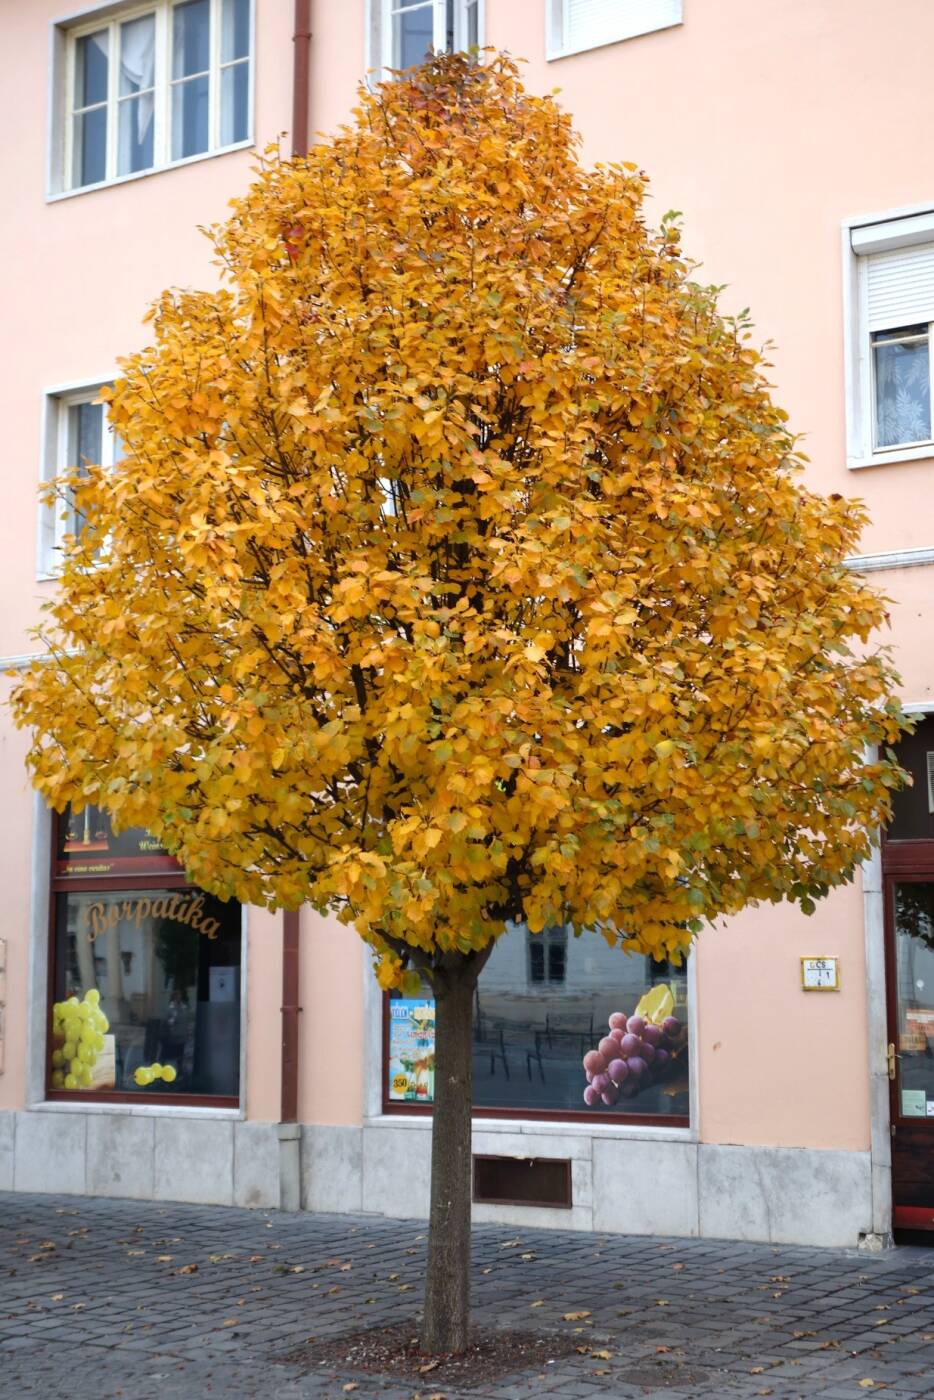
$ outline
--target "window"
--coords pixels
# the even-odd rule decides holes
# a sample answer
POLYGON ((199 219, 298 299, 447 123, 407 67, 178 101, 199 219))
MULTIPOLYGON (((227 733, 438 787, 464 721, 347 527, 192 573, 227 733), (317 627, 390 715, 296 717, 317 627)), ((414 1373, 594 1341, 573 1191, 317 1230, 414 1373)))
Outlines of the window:
POLYGON ((683 0, 546 0, 546 57, 551 60, 681 24, 683 17, 683 0))
POLYGON ((158 1099, 235 1106, 239 1097, 241 909, 189 886, 179 865, 144 831, 137 829, 114 834, 107 814, 91 805, 78 815, 69 810, 57 820, 53 884, 47 1093, 53 1098, 91 1097, 100 1101, 148 1102, 158 1099))
MULTIPOLYGON (((68 473, 86 474, 87 467, 95 465, 110 467, 121 457, 120 439, 108 425, 105 406, 96 402, 102 385, 96 384, 71 391, 48 394, 46 400, 46 437, 43 480, 48 481, 68 473)), ((58 571, 67 536, 81 535, 83 519, 70 498, 41 508, 38 576, 51 577, 58 571)))
POLYGON ((385 71, 403 69, 417 65, 434 52, 466 50, 482 45, 482 0, 370 0, 370 49, 369 66, 385 71))
POLYGON ((113 16, 64 31, 65 104, 57 188, 75 190, 138 174, 247 141, 250 127, 251 0, 159 0, 153 5, 120 10, 113 16))
POLYGON ((850 466, 868 466, 905 458, 933 455, 931 330, 934 323, 934 213, 845 226, 845 254, 849 269, 846 304, 848 458, 850 466))
POLYGON ((565 979, 567 943, 567 930, 562 926, 550 926, 537 935, 527 931, 528 968, 528 983, 563 983, 565 979))
POLYGON ((912 784, 893 794, 891 820, 885 834, 885 842, 934 842, 934 714, 915 715, 916 727, 912 734, 904 736, 895 747, 899 763, 911 774, 912 784))
MULTIPOLYGON (((576 937, 561 925, 533 935, 525 926, 508 931, 498 942, 479 980, 474 1009, 473 1046, 474 1109, 483 1116, 534 1117, 602 1116, 683 1126, 689 1121, 689 1093, 686 966, 676 968, 609 947, 599 933, 590 931, 576 937), (631 1019, 642 1004, 631 1042, 622 1043, 624 1019, 631 1019), (604 1084, 595 1077, 611 1069, 613 1074, 604 1084), (622 1046, 616 1055, 614 1039, 622 1046)), ((428 991, 420 998, 386 998, 384 1106, 388 1109, 430 1105, 433 1097, 434 1051, 434 1004, 428 991)))

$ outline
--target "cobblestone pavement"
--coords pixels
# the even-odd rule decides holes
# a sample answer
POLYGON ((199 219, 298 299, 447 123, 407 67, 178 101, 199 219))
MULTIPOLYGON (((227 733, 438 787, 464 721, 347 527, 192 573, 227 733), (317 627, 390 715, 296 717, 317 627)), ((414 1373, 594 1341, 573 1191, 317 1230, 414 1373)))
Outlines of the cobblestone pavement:
POLYGON ((906 1248, 875 1255, 843 1251, 478 1227, 474 1231, 475 1317, 496 1327, 572 1334, 581 1349, 568 1358, 468 1390, 407 1383, 319 1366, 306 1369, 283 1358, 307 1337, 324 1338, 370 1325, 399 1324, 401 1336, 412 1327, 420 1302, 426 1233, 421 1223, 105 1200, 0 1194, 0 1397, 41 1396, 46 1400, 191 1400, 353 1396, 353 1400, 430 1400, 493 1400, 544 1395, 580 1400, 593 1396, 692 1400, 696 1397, 844 1400, 884 1390, 888 1400, 934 1394, 934 1250, 906 1248))

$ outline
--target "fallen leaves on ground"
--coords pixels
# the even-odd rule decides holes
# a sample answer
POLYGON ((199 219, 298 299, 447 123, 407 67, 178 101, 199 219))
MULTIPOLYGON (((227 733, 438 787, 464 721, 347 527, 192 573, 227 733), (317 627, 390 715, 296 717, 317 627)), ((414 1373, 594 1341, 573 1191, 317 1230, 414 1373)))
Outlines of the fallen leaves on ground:
POLYGON ((563 1316, 563 1320, 573 1322, 585 1319, 591 1316, 591 1312, 587 1310, 567 1312, 563 1316))

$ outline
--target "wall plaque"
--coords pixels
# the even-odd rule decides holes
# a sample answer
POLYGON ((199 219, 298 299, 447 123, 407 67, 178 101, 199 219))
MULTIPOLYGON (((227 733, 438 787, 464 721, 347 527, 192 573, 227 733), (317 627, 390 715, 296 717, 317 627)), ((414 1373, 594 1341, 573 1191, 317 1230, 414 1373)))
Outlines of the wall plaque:
POLYGON ((840 987, 838 957, 801 957, 801 988, 806 991, 838 991, 840 987))

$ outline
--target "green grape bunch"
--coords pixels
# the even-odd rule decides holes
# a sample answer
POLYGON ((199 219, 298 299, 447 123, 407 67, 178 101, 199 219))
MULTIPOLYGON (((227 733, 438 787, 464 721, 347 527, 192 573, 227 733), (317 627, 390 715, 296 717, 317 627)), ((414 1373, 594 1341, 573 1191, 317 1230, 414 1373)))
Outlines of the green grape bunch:
POLYGON ((54 1003, 52 1009, 52 1034, 53 1040, 51 1086, 55 1089, 75 1090, 88 1088, 92 1085, 93 1070, 104 1044, 104 1038, 109 1028, 108 1018, 100 1008, 100 991, 91 987, 80 1002, 74 994, 64 1001, 54 1003))
POLYGON ((156 1062, 148 1066, 139 1066, 134 1073, 134 1082, 141 1088, 147 1087, 153 1083, 159 1081, 173 1083, 177 1077, 177 1072, 174 1066, 156 1062))

